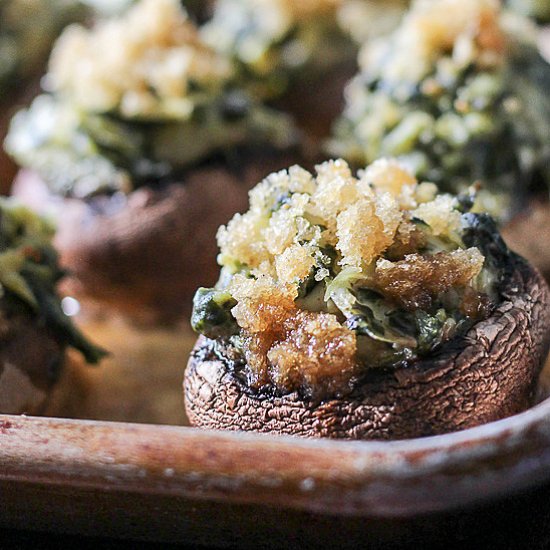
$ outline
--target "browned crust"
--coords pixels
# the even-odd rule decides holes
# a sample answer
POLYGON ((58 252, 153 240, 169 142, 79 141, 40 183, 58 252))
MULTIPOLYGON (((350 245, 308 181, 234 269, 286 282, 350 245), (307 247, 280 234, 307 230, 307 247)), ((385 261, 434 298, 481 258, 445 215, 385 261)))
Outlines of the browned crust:
POLYGON ((141 323, 172 323, 190 314, 193 293, 200 284, 213 285, 217 279, 219 268, 216 263, 217 248, 215 238, 218 227, 229 220, 234 213, 246 209, 249 189, 269 173, 298 161, 297 154, 270 152, 250 158, 237 172, 224 167, 203 167, 190 171, 182 182, 141 187, 127 196, 100 197, 88 202, 75 199, 63 199, 52 195, 45 184, 32 172, 22 171, 15 182, 13 194, 35 209, 52 215, 58 226, 55 244, 60 253, 60 262, 70 273, 63 288, 64 292, 101 306, 108 306, 123 315, 141 323))
POLYGON ((504 291, 505 300, 489 319, 474 326, 465 337, 451 341, 435 356, 408 367, 375 373, 347 397, 314 404, 300 398, 296 393, 281 397, 259 397, 249 393, 224 364, 213 356, 200 352, 208 347, 208 339, 199 338, 185 374, 184 387, 187 414, 192 425, 205 428, 255 431, 316 437, 360 439, 400 439, 440 434, 467 428, 506 417, 524 410, 532 404, 538 376, 549 347, 550 298, 547 285, 538 272, 522 261, 518 261, 504 291))
POLYGON ((45 326, 36 318, 24 312, 7 315, 0 308, 0 369, 0 412, 14 414, 38 414, 44 409, 53 388, 58 380, 65 357, 64 346, 58 343, 45 326))

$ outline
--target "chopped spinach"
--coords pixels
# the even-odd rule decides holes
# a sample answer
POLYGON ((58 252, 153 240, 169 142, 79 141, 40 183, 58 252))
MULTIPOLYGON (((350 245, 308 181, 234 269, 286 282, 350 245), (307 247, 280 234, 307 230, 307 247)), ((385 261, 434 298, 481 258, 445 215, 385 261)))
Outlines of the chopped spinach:
POLYGON ((205 288, 203 287, 198 289, 194 297, 191 323, 193 330, 202 334, 212 339, 225 338, 238 334, 239 328, 234 318, 231 313, 231 309, 238 303, 228 291, 205 288))
POLYGON ((228 89, 208 101, 198 94, 201 99, 188 119, 131 120, 123 119, 115 113, 92 113, 84 111, 64 98, 47 94, 39 95, 28 108, 17 113, 13 119, 5 143, 6 150, 21 165, 37 171, 55 194, 85 199, 98 194, 126 193, 139 186, 161 181, 218 154, 230 151, 235 146, 252 142, 267 143, 278 149, 293 145, 296 135, 290 119, 285 115, 253 101, 246 93, 228 89))

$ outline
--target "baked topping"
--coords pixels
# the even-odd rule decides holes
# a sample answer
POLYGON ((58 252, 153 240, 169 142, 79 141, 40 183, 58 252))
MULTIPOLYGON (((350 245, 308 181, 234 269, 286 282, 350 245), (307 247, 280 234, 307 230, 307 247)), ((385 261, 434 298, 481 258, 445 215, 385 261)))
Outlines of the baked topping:
POLYGON ((55 92, 66 96, 83 110, 94 112, 116 112, 125 118, 153 118, 188 119, 197 105, 207 100, 209 94, 217 94, 232 75, 232 68, 228 61, 203 43, 196 28, 182 9, 178 0, 142 0, 122 16, 101 22, 90 30, 80 26, 69 27, 59 39, 52 53, 48 78, 48 88, 55 92))
POLYGON ((361 45, 374 37, 386 35, 396 27, 408 6, 410 0, 385 0, 382 2, 379 0, 343 0, 338 10, 337 15, 341 28, 350 35, 357 43, 361 45))
POLYGON ((503 12, 497 0, 416 0, 393 34, 366 44, 359 55, 360 72, 347 86, 345 112, 335 127, 334 136, 329 146, 332 154, 341 156, 361 166, 381 156, 396 156, 420 178, 433 181, 446 190, 460 191, 478 179, 498 195, 486 205, 500 214, 507 193, 515 187, 550 181, 550 151, 547 145, 547 130, 535 121, 549 117, 550 103, 546 91, 550 77, 550 67, 542 60, 529 36, 535 34, 526 22, 503 12))
POLYGON ((484 226, 502 251, 506 250, 491 222, 484 216, 463 213, 472 206, 472 197, 438 195, 435 184, 419 182, 395 160, 381 158, 354 177, 344 160, 329 161, 317 167, 316 176, 297 166, 268 176, 250 192, 250 210, 236 216, 218 232, 220 279, 215 289, 198 290, 192 322, 195 329, 211 338, 222 340, 238 349, 246 363, 242 372, 251 388, 273 387, 282 392, 300 390, 310 394, 347 391, 366 369, 396 365, 422 356, 489 315, 498 298, 498 283, 503 263, 476 235, 488 236, 478 228, 484 226))
POLYGON ((56 284, 64 274, 57 263, 57 254, 51 243, 54 231, 52 227, 43 219, 10 199, 0 199, 0 284, 2 307, 4 315, 12 309, 29 311, 33 315, 43 320, 45 328, 62 344, 74 347, 81 352, 88 362, 97 363, 105 353, 88 342, 62 311, 60 298, 56 294, 56 284))
POLYGON ((13 119, 6 142, 6 149, 21 165, 37 171, 55 193, 82 198, 100 193, 127 192, 145 182, 149 183, 169 177, 221 152, 252 142, 284 148, 294 142, 293 128, 287 117, 260 104, 234 83, 234 71, 229 61, 204 43, 178 0, 142 0, 120 17, 98 23, 90 30, 74 26, 65 31, 56 45, 45 81, 52 93, 39 96, 28 109, 17 114, 13 119))

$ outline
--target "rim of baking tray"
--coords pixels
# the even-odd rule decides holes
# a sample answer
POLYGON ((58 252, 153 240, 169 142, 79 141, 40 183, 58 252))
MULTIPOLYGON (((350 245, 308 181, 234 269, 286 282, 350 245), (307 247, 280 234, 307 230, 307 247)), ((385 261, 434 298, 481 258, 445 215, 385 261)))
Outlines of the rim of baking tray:
POLYGON ((473 503, 505 496, 550 481, 550 398, 519 414, 459 432, 422 438, 387 442, 375 441, 309 440, 291 436, 215 431, 184 427, 0 415, 0 480, 38 484, 52 487, 95 488, 99 490, 154 494, 190 499, 270 505, 327 514, 378 517, 403 517, 450 510, 473 503))

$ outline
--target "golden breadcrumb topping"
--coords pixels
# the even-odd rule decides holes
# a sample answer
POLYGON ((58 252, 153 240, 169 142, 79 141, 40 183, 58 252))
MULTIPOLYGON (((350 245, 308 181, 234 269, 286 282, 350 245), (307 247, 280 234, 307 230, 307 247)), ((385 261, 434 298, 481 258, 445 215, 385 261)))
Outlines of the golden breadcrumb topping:
MULTIPOLYGON (((452 290, 468 287, 482 271, 485 258, 477 248, 464 246, 461 236, 461 212, 456 198, 438 194, 434 184, 420 183, 396 160, 382 159, 373 163, 355 177, 344 160, 328 161, 316 167, 315 176, 298 166, 270 175, 250 191, 250 208, 245 214, 238 214, 218 231, 219 261, 222 266, 218 303, 227 303, 228 295, 235 301, 230 312, 239 328, 251 385, 258 386, 271 383, 280 388, 314 387, 342 391, 359 371, 358 338, 371 338, 366 359, 383 361, 385 350, 416 345, 412 325, 399 334, 388 324, 395 312, 436 311, 444 295, 452 290)), ((431 338, 436 338, 440 330, 450 335, 459 322, 451 316, 437 325, 442 314, 430 321, 431 338)), ((472 288, 463 311, 481 311, 480 294, 472 288)))
POLYGON ((329 390, 342 384, 344 379, 349 381, 357 369, 355 333, 343 326, 333 314, 311 312, 299 310, 295 303, 296 288, 291 285, 281 285, 265 275, 254 281, 237 275, 232 286, 233 296, 239 302, 232 311, 238 323, 245 331, 245 356, 251 372, 251 384, 257 386, 272 383, 279 387, 321 386, 329 390))
POLYGON ((58 41, 51 58, 48 85, 54 91, 69 95, 83 109, 99 112, 117 111, 124 117, 169 117, 185 119, 192 114, 197 98, 197 87, 204 93, 218 89, 233 75, 230 63, 203 43, 196 28, 177 0, 142 0, 120 17, 100 22, 91 31, 79 25, 67 28, 58 41))
POLYGON ((365 268, 394 243, 397 230, 404 218, 405 209, 434 228, 436 234, 447 232, 450 236, 460 223, 460 214, 452 209, 452 197, 434 195, 436 187, 431 184, 418 184, 415 178, 394 160, 381 159, 373 163, 356 178, 344 160, 328 161, 318 166, 316 177, 298 166, 270 175, 250 192, 250 208, 248 212, 235 215, 233 219, 219 230, 220 263, 225 266, 247 265, 255 274, 280 275, 280 282, 297 284, 317 263, 323 246, 328 245, 334 246, 340 255, 338 266, 352 266, 360 270, 365 268))
POLYGON ((449 195, 439 195, 432 201, 420 205, 411 212, 413 216, 422 220, 430 226, 431 230, 434 235, 442 235, 440 234, 452 235, 459 230, 461 221, 460 212, 457 211, 453 202, 453 198, 449 195))
POLYGON ((491 66, 501 63, 505 47, 505 40, 500 20, 500 4, 498 0, 416 0, 399 27, 390 40, 386 37, 365 45, 360 55, 360 65, 365 71, 374 65, 379 66, 383 65, 382 77, 391 81, 408 80, 416 81, 428 72, 441 55, 451 52, 454 61, 462 66, 470 62, 482 67, 491 66))

